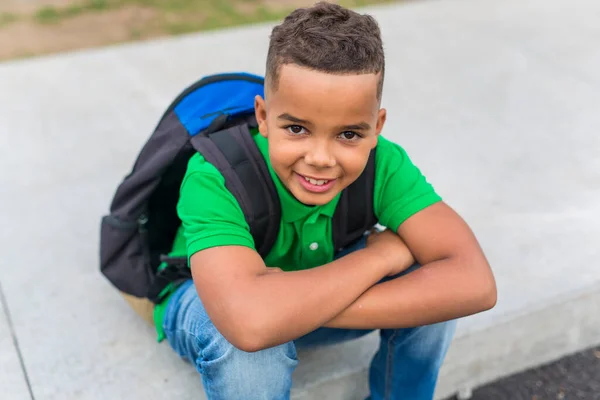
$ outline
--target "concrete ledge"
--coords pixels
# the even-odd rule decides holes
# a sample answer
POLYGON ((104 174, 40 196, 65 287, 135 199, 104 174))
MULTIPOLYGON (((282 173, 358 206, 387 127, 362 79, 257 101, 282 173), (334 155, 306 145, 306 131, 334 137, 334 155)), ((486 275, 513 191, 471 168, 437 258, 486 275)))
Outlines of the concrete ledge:
MULTIPOLYGON (((388 64, 383 103, 390 112, 383 135, 401 144, 445 199, 471 224, 495 271, 500 296, 495 310, 463 319, 439 379, 438 399, 465 387, 472 387, 600 342, 600 202, 600 135, 600 46, 599 2, 556 0, 458 0, 450 2, 422 1, 371 9, 381 25, 386 46, 388 64)), ((261 74, 270 26, 258 26, 0 64, 0 185, 9 195, 2 195, 0 242, 5 244, 0 262, 0 277, 35 399, 197 399, 202 390, 198 374, 165 344, 157 345, 152 328, 139 318, 98 272, 98 234, 100 218, 107 210, 111 196, 165 108, 179 91, 202 75, 241 69, 261 74), (220 54, 208 63, 205 54, 220 54)), ((315 352, 301 352, 293 390, 294 399, 362 399, 367 394, 366 368, 377 345, 376 333, 357 341, 315 352)), ((0 378, 0 392, 15 400, 27 395, 5 324, 0 318, 0 371, 9 371, 8 380, 0 378)))
POLYGON ((368 395, 367 369, 371 359, 377 348, 379 341, 378 333, 374 332, 360 339, 338 345, 307 351, 299 351, 298 356, 300 363, 298 368, 295 372, 292 400, 331 399, 365 399, 368 395))

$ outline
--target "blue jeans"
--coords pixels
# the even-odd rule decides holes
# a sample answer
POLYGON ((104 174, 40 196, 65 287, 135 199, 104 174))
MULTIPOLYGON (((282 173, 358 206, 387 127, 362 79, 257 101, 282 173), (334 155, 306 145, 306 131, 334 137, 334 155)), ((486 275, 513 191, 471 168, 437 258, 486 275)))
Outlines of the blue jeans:
MULTIPOLYGON (((164 328, 169 344, 179 355, 193 364, 201 375, 204 388, 209 400, 256 399, 272 400, 289 399, 293 373, 298 363, 296 348, 307 348, 333 344, 362 337, 372 331, 328 328, 320 328, 296 340, 274 347, 252 353, 241 351, 230 344, 217 330, 208 316, 190 279, 180 286, 169 301, 164 322, 164 328)), ((438 373, 455 331, 456 320, 431 325, 401 329, 380 329, 380 345, 371 362, 369 372, 370 400, 433 400, 438 373)), ((352 247, 341 251, 336 259, 365 246, 365 239, 352 247)), ((408 273, 420 266, 416 265, 402 274, 408 273)))

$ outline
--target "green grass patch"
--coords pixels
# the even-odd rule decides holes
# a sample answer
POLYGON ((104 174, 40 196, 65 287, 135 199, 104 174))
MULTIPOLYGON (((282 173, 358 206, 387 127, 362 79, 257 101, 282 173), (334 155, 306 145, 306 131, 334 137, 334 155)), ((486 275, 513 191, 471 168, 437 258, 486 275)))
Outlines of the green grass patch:
POLYGON ((61 15, 58 9, 52 6, 47 6, 38 10, 35 14, 35 18, 37 22, 44 24, 51 24, 59 22, 61 18, 61 15))
POLYGON ((107 10, 111 5, 108 0, 87 0, 86 2, 79 4, 75 4, 62 8, 47 6, 40 9, 34 14, 34 17, 37 22, 44 24, 52 24, 57 23, 66 18, 74 17, 87 12, 95 12, 107 10))
POLYGON ((8 13, 0 13, 0 28, 1 28, 10 24, 17 21, 18 17, 14 14, 8 13))
POLYGON ((88 0, 86 4, 87 10, 92 11, 102 11, 108 9, 110 5, 108 1, 109 0, 88 0))

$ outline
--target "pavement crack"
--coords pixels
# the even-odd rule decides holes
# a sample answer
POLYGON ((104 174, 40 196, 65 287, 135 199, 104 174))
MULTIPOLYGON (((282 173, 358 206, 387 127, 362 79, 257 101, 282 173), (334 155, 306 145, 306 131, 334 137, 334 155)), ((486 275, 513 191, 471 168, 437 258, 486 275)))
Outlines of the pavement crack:
POLYGON ((3 290, 1 282, 0 283, 0 302, 6 317, 13 343, 16 350, 29 393, 32 400, 35 400, 30 382, 18 340, 13 324, 7 301, 3 290))

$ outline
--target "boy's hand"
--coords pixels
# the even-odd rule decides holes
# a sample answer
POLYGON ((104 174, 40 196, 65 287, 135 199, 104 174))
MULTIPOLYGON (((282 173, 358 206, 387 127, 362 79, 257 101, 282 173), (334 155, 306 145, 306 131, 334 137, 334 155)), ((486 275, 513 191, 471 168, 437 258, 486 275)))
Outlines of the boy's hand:
POLYGON ((414 264, 415 261, 413 256, 408 247, 400 237, 399 235, 387 229, 381 233, 374 228, 371 233, 367 238, 366 248, 374 252, 377 256, 385 258, 390 270, 387 276, 392 276, 404 271, 414 264))

